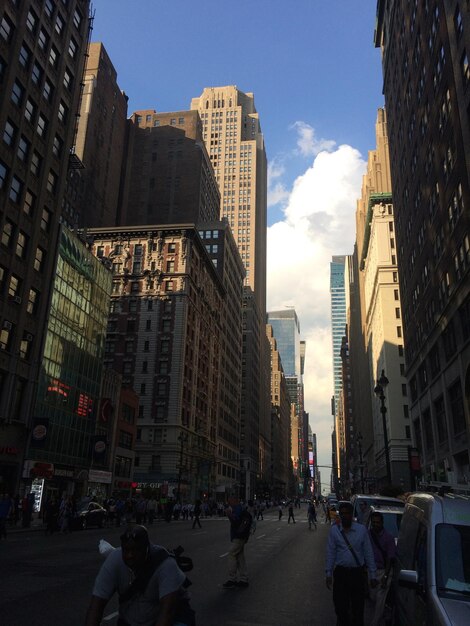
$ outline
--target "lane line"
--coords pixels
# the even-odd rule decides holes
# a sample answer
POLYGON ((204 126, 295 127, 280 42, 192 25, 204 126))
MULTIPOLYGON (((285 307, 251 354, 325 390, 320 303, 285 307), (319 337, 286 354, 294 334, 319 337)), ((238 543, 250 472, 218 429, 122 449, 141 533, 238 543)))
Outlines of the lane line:
POLYGON ((227 553, 229 552, 225 553, 219 556, 219 558, 222 558, 228 555, 230 553, 227 553))
POLYGON ((110 620, 115 618, 119 614, 118 611, 115 612, 103 618, 103 621, 110 621, 110 620))
POLYGON ((262 534, 264 535, 261 535, 255 538, 258 540, 266 536, 266 534, 262 534))

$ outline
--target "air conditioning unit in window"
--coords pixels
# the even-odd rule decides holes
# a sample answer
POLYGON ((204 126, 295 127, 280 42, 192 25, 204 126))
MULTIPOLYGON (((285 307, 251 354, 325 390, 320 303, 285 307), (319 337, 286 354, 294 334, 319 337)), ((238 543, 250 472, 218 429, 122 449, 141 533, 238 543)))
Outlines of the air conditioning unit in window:
POLYGON ((12 323, 10 321, 6 320, 4 320, 3 324, 3 328, 6 330, 10 331, 12 328, 12 323))
POLYGON ((22 300, 23 299, 19 296, 15 296, 11 299, 17 304, 21 304, 22 300))
POLYGON ((25 336, 24 335, 26 341, 31 342, 33 341, 33 335, 29 333, 26 333, 25 336))

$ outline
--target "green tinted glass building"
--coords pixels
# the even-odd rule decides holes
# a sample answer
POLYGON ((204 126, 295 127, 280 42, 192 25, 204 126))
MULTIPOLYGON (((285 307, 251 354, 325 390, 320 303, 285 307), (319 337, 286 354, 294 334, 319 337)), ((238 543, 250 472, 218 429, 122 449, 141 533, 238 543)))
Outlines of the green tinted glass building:
POLYGON ((104 344, 109 306, 112 280, 111 274, 77 237, 64 227, 61 233, 54 280, 52 286, 50 307, 39 379, 28 456, 30 466, 39 461, 54 464, 54 476, 50 479, 87 480, 82 470, 90 468, 103 368, 104 344))

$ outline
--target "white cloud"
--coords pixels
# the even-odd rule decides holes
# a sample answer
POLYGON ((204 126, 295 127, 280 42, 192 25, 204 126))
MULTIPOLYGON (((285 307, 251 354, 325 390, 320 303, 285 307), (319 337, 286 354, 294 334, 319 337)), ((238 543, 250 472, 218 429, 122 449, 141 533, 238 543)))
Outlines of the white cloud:
POLYGON ((289 192, 283 183, 279 179, 285 174, 285 166, 280 158, 276 158, 268 163, 268 181, 267 204, 269 208, 279 204, 283 207, 289 196, 289 192))
MULTIPOLYGON (((307 341, 304 379, 305 391, 305 409, 310 415, 310 423, 318 439, 319 465, 331 465, 331 433, 333 421, 330 402, 333 390, 329 279, 331 256, 352 253, 355 234, 355 216, 356 200, 360 194, 362 179, 366 164, 357 150, 344 144, 331 152, 320 152, 306 171, 296 179, 286 202, 285 219, 268 227, 268 310, 276 310, 288 305, 294 305, 299 318, 302 338, 307 341)), ((322 468, 322 482, 328 482, 330 470, 322 468)))
POLYGON ((297 146, 301 155, 306 156, 315 156, 323 151, 330 151, 334 149, 337 143, 333 140, 319 139, 315 138, 315 132, 314 128, 305 122, 301 121, 296 121, 290 128, 297 130, 297 146))

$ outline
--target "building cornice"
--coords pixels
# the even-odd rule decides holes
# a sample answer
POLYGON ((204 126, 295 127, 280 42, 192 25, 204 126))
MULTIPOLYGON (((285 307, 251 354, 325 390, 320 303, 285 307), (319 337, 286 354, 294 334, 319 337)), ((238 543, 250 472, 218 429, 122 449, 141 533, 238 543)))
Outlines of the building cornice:
POLYGON ((360 262, 360 270, 363 270, 365 265, 365 260, 367 256, 370 239, 370 234, 373 215, 373 206, 382 203, 392 203, 392 194, 389 192, 384 192, 380 193, 371 193, 369 198, 365 223, 365 227, 363 247, 360 262))

